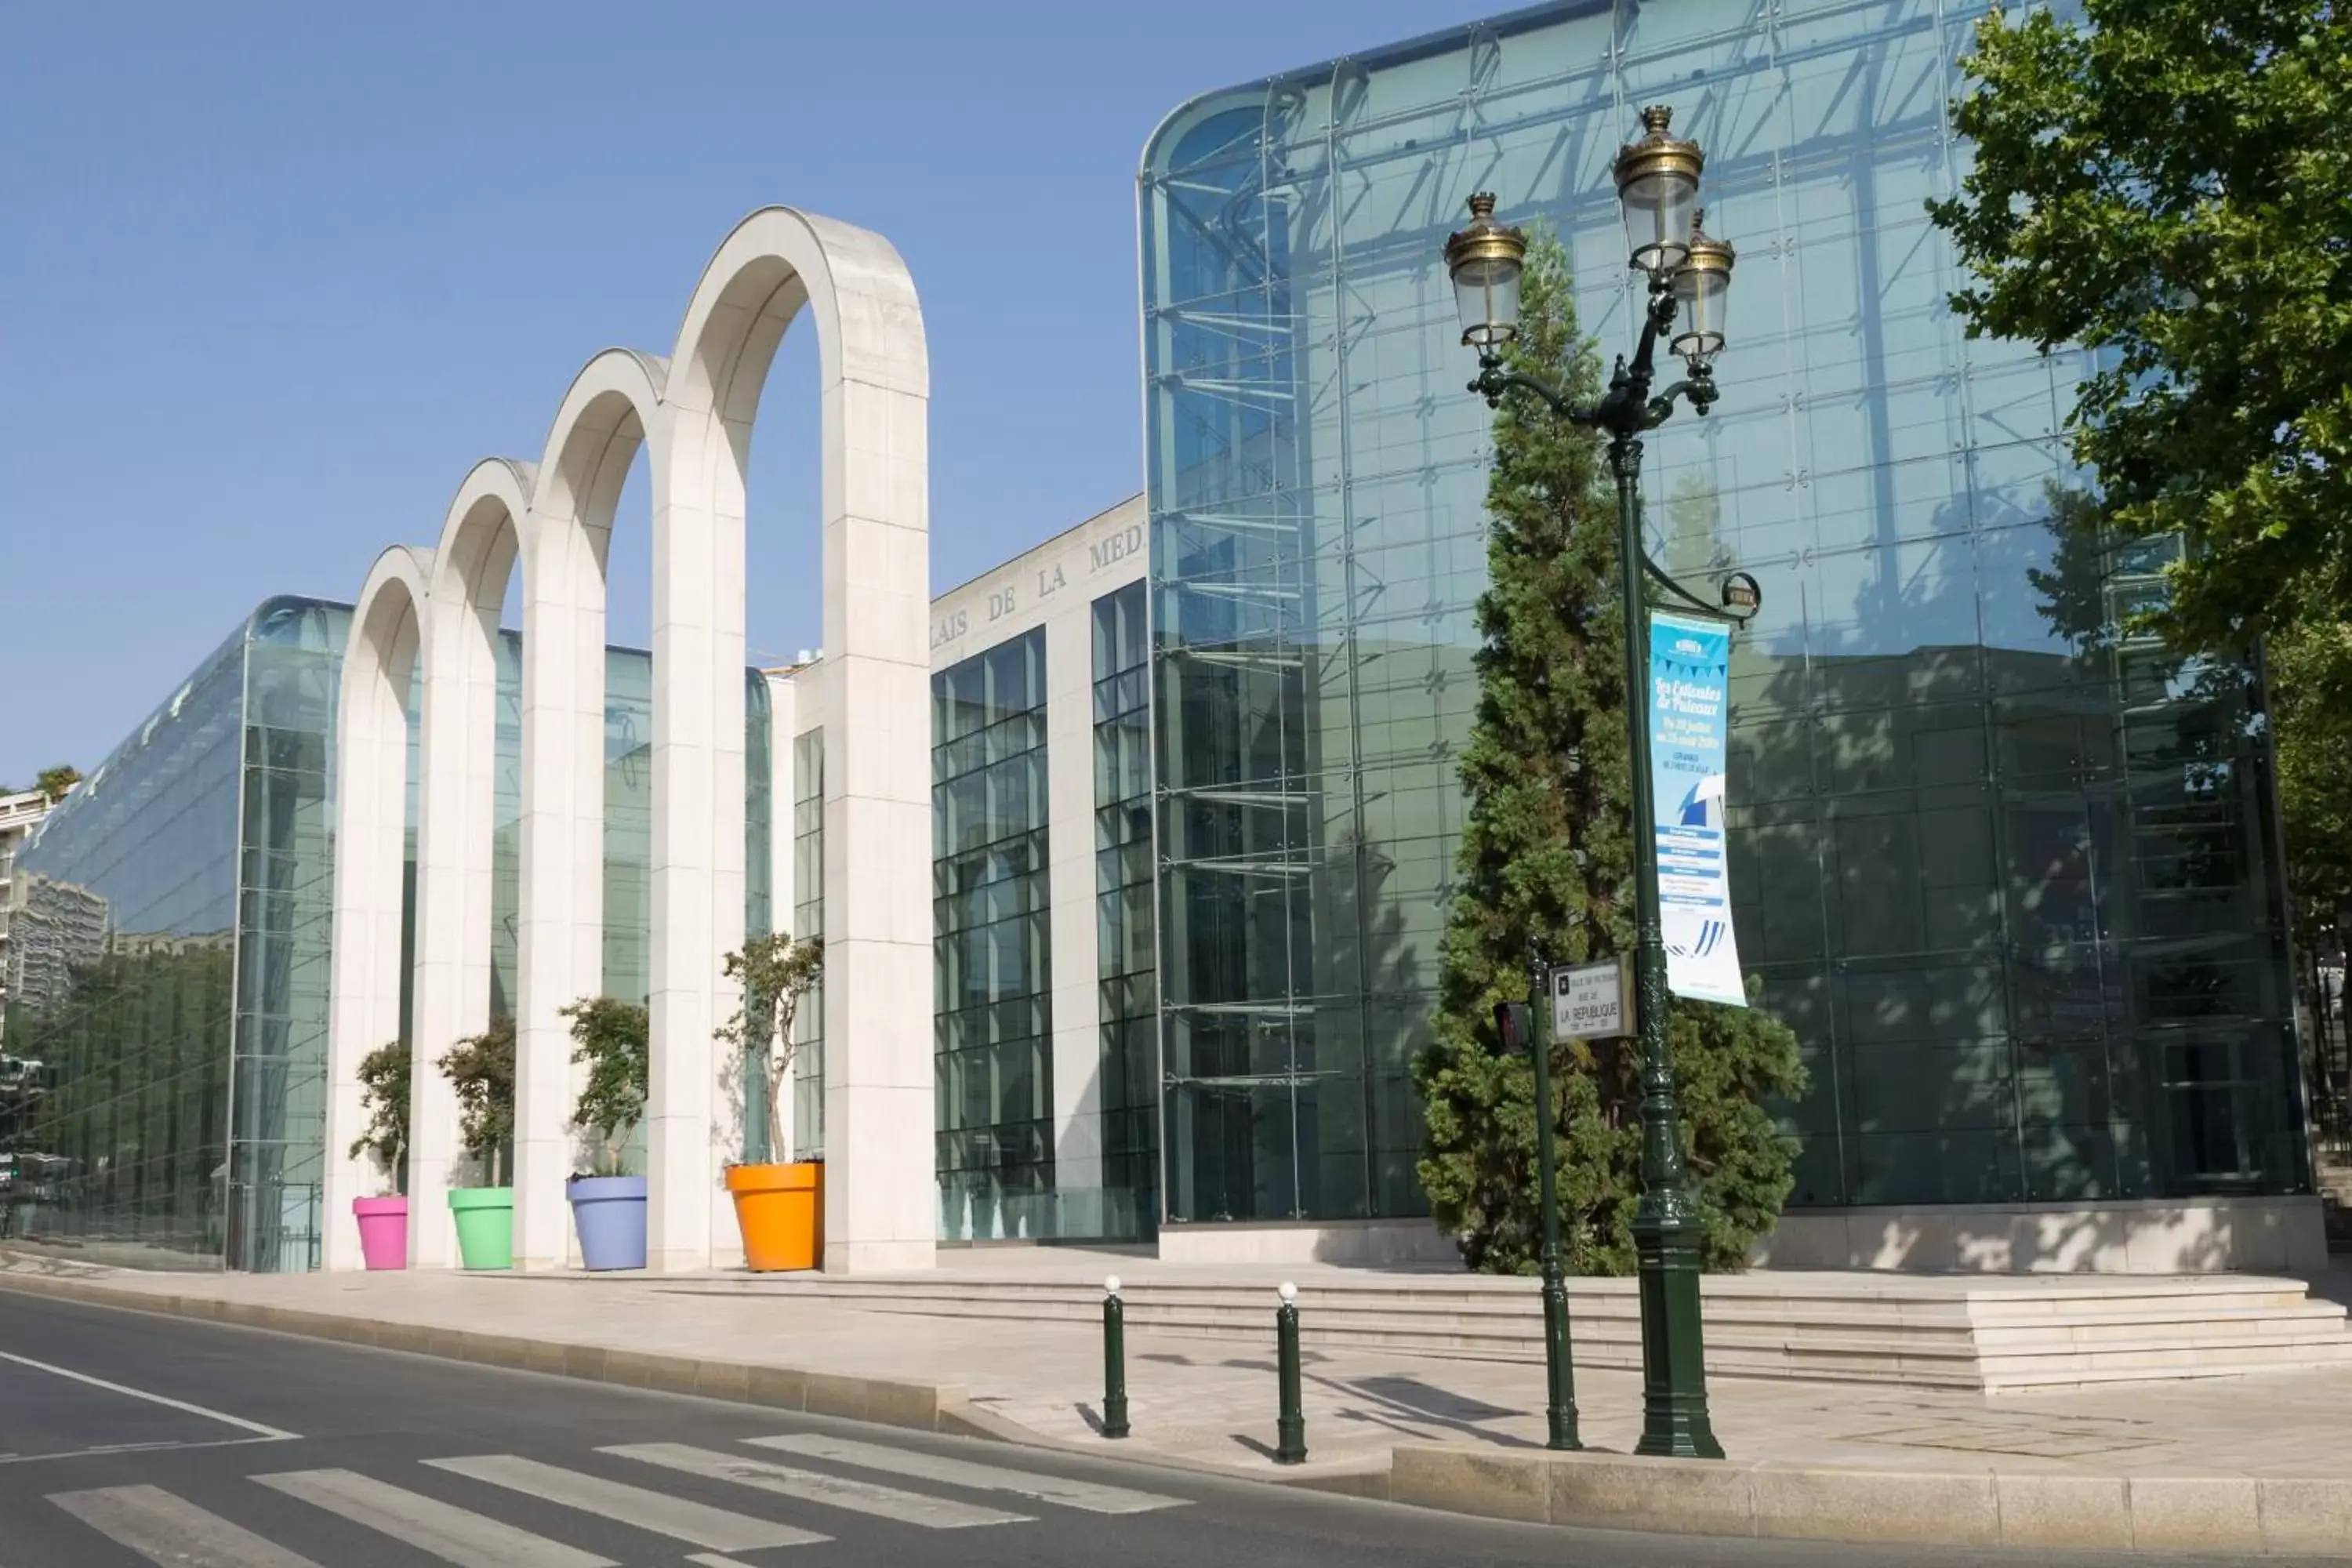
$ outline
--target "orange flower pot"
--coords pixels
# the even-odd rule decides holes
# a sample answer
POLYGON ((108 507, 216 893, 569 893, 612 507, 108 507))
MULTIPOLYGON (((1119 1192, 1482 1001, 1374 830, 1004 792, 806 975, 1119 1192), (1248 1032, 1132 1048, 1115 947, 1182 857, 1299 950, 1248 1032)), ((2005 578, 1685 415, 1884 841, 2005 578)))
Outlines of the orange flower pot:
POLYGON ((726 1168, 726 1186, 732 1195, 748 1267, 756 1272, 816 1269, 822 1254, 823 1163, 803 1162, 785 1164, 740 1164, 726 1168))

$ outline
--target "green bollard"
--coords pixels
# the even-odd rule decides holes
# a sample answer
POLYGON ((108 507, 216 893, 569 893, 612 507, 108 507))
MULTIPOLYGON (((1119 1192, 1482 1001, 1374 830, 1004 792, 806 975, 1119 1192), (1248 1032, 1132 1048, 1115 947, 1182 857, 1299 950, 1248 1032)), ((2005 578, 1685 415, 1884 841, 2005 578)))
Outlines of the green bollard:
POLYGON ((1130 1435, 1124 1369, 1123 1309, 1119 1279, 1114 1275, 1106 1279, 1103 1313, 1105 1373, 1102 1436, 1108 1439, 1125 1439, 1130 1435))
POLYGON ((1286 1282, 1279 1287, 1280 1305, 1277 1311, 1278 1360, 1280 1400, 1276 1462, 1291 1466, 1304 1462, 1307 1456, 1305 1438, 1296 1284, 1286 1282))

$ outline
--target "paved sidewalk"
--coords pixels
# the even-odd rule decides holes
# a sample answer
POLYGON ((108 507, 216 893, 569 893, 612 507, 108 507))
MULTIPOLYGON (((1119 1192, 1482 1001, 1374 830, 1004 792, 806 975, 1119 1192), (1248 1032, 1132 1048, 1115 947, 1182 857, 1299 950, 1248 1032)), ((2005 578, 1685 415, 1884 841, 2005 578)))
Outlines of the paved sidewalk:
MULTIPOLYGON (((775 1290, 711 1290, 711 1279, 404 1274, 275 1276, 151 1274, 0 1258, 0 1287, 59 1286, 205 1316, 285 1311, 447 1335, 442 1353, 467 1354, 455 1335, 491 1335, 621 1353, 940 1385, 936 1410, 967 1406, 995 1436, 1096 1448, 1102 1344, 1092 1324, 924 1317, 849 1309, 775 1290)), ((1917 1478, 2065 1477, 2113 1489, 2128 1515, 2130 1480, 2154 1498, 2170 1478, 2233 1483, 2245 1520, 2220 1549, 2263 1550, 2258 1497, 2294 1498, 2306 1514, 2301 1548, 2352 1552, 2352 1484, 2341 1481, 2352 1415, 2352 1368, 2107 1390, 1985 1398, 1841 1384, 1717 1377, 1710 1385, 1716 1429, 1729 1457, 1762 1471, 1833 1469, 1917 1478)), ((1276 1384, 1271 1310, 1262 1341, 1129 1333, 1132 1439, 1117 1447, 1128 1455, 1325 1485, 1404 1472, 1398 1456, 1433 1447, 1480 1458, 1475 1474, 1516 1476, 1512 1487, 1554 1488, 1552 1502, 1522 1502, 1522 1517, 1554 1517, 1559 1486, 1528 1467, 1542 1458, 1541 1370, 1532 1365, 1308 1350, 1305 1368, 1309 1465, 1304 1473, 1274 1466, 1276 1384)), ((1640 1426, 1639 1376, 1599 1368, 1578 1373, 1587 1447, 1630 1454, 1640 1426)), ((1412 1499, 1490 1512, 1474 1495, 1412 1499)), ((1315 1270, 1300 1270, 1301 1311, 1313 1312, 1315 1270)), ((1738 1505, 1753 1525, 1765 1504, 1751 1498, 1738 1505)), ((1836 1534, 1832 1528, 1793 1528, 1757 1533, 1836 1534)), ((2125 1544, 2160 1544, 2147 1526, 2125 1544)))

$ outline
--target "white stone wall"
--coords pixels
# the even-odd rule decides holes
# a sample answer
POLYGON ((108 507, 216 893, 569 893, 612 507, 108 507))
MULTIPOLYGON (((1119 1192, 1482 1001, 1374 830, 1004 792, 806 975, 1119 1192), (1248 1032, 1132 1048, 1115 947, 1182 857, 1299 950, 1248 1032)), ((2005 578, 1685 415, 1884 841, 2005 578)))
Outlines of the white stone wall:
POLYGON ((1753 1251, 1752 1262, 1771 1268, 2013 1274, 2038 1273, 2191 1274, 2230 1271, 2302 1274, 2326 1268, 2327 1255, 2320 1200, 2316 1196, 2216 1197, 2073 1203, 1797 1210, 1786 1214, 1753 1251))

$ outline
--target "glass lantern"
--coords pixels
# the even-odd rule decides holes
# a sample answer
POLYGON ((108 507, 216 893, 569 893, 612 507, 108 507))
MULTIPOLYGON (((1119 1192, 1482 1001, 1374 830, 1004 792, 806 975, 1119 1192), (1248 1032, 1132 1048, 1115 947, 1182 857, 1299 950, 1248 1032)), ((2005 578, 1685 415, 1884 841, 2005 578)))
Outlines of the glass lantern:
POLYGON ((1656 277, 1675 272, 1688 257, 1704 155, 1696 142, 1673 137, 1669 132, 1671 109, 1656 104, 1642 110, 1645 136, 1622 148, 1615 164, 1615 177, 1630 247, 1630 266, 1656 277))

